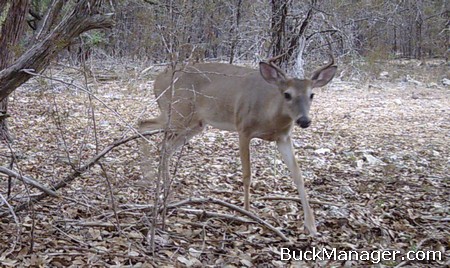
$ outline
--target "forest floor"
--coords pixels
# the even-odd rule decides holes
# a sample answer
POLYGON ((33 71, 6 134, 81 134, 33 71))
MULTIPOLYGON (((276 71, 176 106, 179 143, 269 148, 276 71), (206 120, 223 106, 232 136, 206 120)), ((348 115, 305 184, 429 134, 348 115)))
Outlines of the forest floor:
MULTIPOLYGON (((274 143, 254 140, 251 145, 253 179, 251 187, 251 212, 283 233, 291 241, 283 242, 278 235, 235 210, 213 202, 219 200, 242 207, 243 193, 237 134, 210 128, 190 141, 175 158, 176 166, 168 202, 172 203, 193 198, 202 199, 202 203, 175 207, 167 211, 164 227, 157 225, 155 239, 155 256, 151 254, 150 235, 156 179, 150 171, 144 176, 140 166, 155 167, 158 160, 157 145, 162 138, 162 133, 150 137, 151 150, 142 162, 141 142, 131 141, 115 148, 94 166, 57 191, 58 198, 47 197, 25 210, 12 214, 7 205, 17 206, 38 195, 39 191, 13 178, 10 198, 7 197, 8 179, 3 174, 0 181, 0 210, 8 215, 0 218, 0 267, 255 267, 328 267, 335 266, 442 267, 449 265, 450 255, 450 142, 450 91, 441 78, 449 78, 448 66, 443 64, 419 66, 415 61, 380 69, 380 74, 367 80, 336 77, 327 88, 317 90, 311 112, 313 123, 308 129, 295 128, 293 133, 294 147, 316 218, 319 235, 313 238, 304 231, 302 206, 294 200, 274 200, 267 197, 298 198, 297 192, 287 169, 280 159, 274 143), (348 260, 342 255, 340 259, 282 261, 281 248, 300 251, 314 250, 372 252, 372 260, 348 260), (377 251, 400 251, 395 260, 389 257, 377 263, 377 251)), ((96 68, 87 78, 76 68, 56 64, 44 74, 54 79, 37 77, 17 90, 10 98, 10 129, 16 140, 8 146, 2 142, 0 152, 1 166, 8 166, 14 153, 14 170, 49 186, 67 177, 108 145, 122 137, 135 135, 132 129, 140 118, 148 118, 158 114, 152 91, 153 69, 121 65, 96 68), (87 84, 93 95, 82 92, 87 84)))

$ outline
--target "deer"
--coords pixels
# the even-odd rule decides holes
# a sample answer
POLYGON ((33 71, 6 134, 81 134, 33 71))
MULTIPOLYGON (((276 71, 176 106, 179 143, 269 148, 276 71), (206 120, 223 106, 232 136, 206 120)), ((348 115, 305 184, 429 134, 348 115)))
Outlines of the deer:
POLYGON ((332 54, 331 59, 327 65, 315 71, 309 79, 290 78, 283 70, 274 63, 277 57, 259 63, 259 70, 223 63, 204 63, 185 66, 182 70, 172 71, 168 68, 156 77, 154 84, 154 92, 161 114, 156 118, 139 120, 139 131, 164 130, 168 136, 166 147, 170 155, 197 134, 203 131, 207 125, 223 130, 238 132, 239 150, 242 168, 244 195, 244 207, 248 212, 249 208, 251 173, 250 150, 250 141, 255 138, 276 142, 278 151, 289 170, 297 189, 304 214, 304 225, 310 235, 315 236, 317 232, 314 214, 310 206, 298 163, 295 158, 291 135, 294 125, 307 129, 312 123, 309 113, 314 96, 313 89, 327 85, 332 80, 337 69, 332 54))

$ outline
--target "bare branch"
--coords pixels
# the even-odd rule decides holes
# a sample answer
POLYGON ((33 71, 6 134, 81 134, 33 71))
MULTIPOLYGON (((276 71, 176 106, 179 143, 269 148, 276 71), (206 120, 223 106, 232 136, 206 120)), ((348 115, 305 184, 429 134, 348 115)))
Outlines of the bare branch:
MULTIPOLYGON (((262 197, 255 199, 258 200, 271 200, 278 201, 276 200, 283 201, 294 201, 300 203, 301 203, 301 199, 300 198, 290 197, 269 196, 265 196, 267 197, 262 197)), ((312 204, 327 205, 331 206, 335 206, 339 207, 343 206, 342 204, 334 202, 329 202, 317 200, 310 199, 309 202, 312 204)))
MULTIPOLYGON (((63 223, 67 225, 74 226, 88 227, 99 228, 103 228, 115 230, 119 230, 118 229, 117 223, 104 222, 86 221, 63 220, 62 220, 59 220, 58 223, 63 223)), ((131 224, 121 224, 120 227, 123 228, 129 228, 134 226, 131 224)))
POLYGON ((237 206, 218 199, 212 198, 207 198, 203 199, 188 199, 184 200, 174 203, 168 205, 167 208, 174 208, 187 205, 194 204, 202 204, 211 203, 223 206, 229 208, 242 214, 246 216, 269 229, 279 236, 283 241, 289 241, 289 239, 279 230, 269 223, 263 220, 259 217, 243 208, 237 206))
POLYGON ((22 176, 22 175, 14 171, 7 168, 3 167, 0 166, 0 172, 9 176, 14 177, 31 186, 40 190, 46 194, 55 197, 59 196, 58 195, 57 193, 50 189, 49 189, 39 182, 32 178, 26 176, 22 176))
POLYGON ((44 21, 41 23, 37 33, 35 39, 39 39, 43 34, 47 33, 54 24, 56 19, 60 13, 61 10, 63 6, 64 2, 63 0, 53 0, 51 6, 48 10, 44 17, 44 21))
POLYGON ((202 217, 217 218, 224 219, 230 221, 240 222, 246 224, 255 223, 255 221, 252 221, 245 218, 234 215, 220 213, 203 210, 195 209, 191 209, 179 208, 180 211, 192 214, 201 216, 202 217))

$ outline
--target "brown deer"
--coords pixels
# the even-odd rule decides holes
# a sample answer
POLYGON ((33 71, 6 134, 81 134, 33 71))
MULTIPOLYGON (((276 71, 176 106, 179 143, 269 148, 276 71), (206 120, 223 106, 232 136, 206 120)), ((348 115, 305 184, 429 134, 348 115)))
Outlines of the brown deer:
POLYGON ((181 70, 176 71, 166 70, 157 77, 154 84, 154 91, 161 113, 158 118, 140 121, 139 125, 140 131, 145 131, 159 129, 166 129, 169 138, 166 147, 171 154, 195 135, 203 130, 207 124, 222 130, 237 131, 239 135, 239 148, 243 171, 244 199, 244 209, 249 210, 249 192, 251 173, 249 144, 251 139, 258 138, 269 141, 276 141, 278 149, 285 163, 288 167, 298 190, 304 212, 304 225, 313 236, 317 233, 313 211, 310 207, 298 164, 295 158, 291 138, 291 132, 294 125, 298 125, 302 128, 310 127, 311 121, 309 111, 314 94, 313 89, 325 85, 333 79, 337 69, 332 56, 331 62, 324 67, 314 72, 310 79, 289 78, 280 68, 273 63, 274 58, 267 62, 260 62, 258 71, 253 69, 228 64, 216 63, 206 63, 189 65, 181 70))

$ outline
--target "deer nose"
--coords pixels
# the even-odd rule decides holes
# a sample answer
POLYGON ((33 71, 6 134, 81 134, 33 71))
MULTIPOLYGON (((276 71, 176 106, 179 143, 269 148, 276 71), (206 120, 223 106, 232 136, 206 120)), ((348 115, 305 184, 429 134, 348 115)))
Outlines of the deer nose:
POLYGON ((306 128, 310 126, 311 122, 311 120, 307 117, 303 116, 298 119, 297 119, 296 123, 302 128, 306 128))

